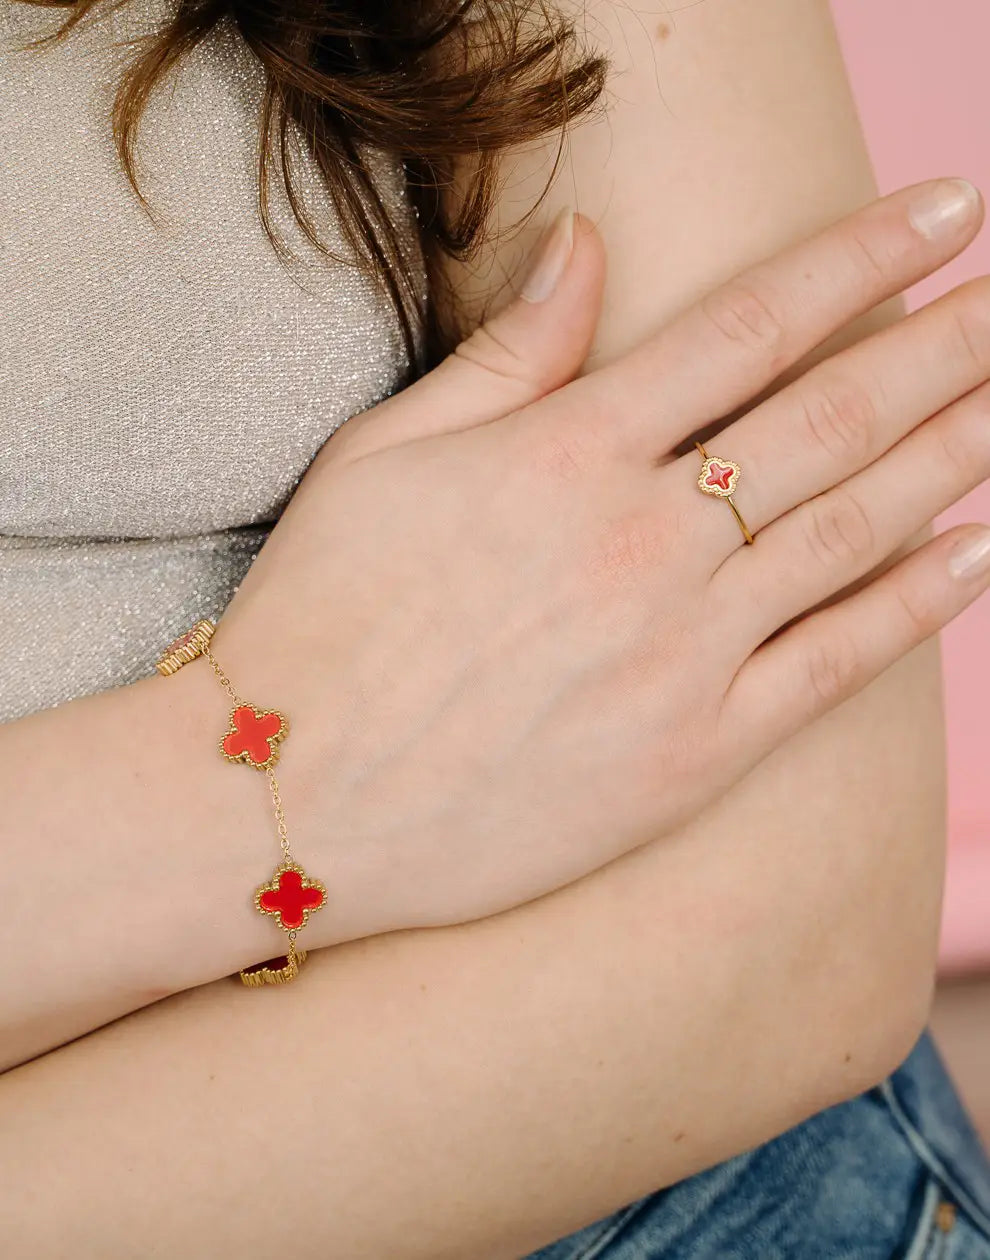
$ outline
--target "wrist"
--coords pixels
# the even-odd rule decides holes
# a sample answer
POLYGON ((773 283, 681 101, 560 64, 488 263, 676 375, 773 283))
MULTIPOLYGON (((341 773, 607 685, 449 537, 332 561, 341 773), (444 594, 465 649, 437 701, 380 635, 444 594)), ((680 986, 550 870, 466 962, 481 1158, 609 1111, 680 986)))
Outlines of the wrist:
POLYGON ((226 728, 230 707, 205 661, 194 661, 168 679, 154 674, 133 684, 144 727, 155 733, 148 743, 157 750, 154 767, 159 807, 173 821, 157 831, 163 850, 148 859, 159 885, 146 926, 148 933, 159 941, 152 955, 161 959, 158 981, 163 992, 176 992, 236 973, 239 968, 285 951, 280 934, 254 910, 252 900, 254 889, 268 878, 280 855, 263 776, 240 773, 217 752, 218 741, 226 728))
MULTIPOLYGON (((323 652, 302 650, 299 638, 279 641, 279 631, 252 617, 224 618, 209 641, 216 660, 242 698, 279 711, 288 721, 288 734, 280 744, 276 772, 292 856, 311 877, 323 883, 327 896, 324 906, 310 915, 298 938, 298 947, 310 951, 410 926, 406 896, 398 896, 394 858, 390 861, 386 847, 376 842, 379 798, 354 756, 356 722, 348 679, 323 652)), ((251 819, 263 829, 246 856, 250 871, 245 913, 253 920, 261 920, 252 903, 253 889, 268 879, 281 856, 276 823, 264 774, 226 761, 215 749, 232 704, 206 659, 198 659, 181 668, 171 683, 183 675, 198 674, 202 695, 190 697, 192 706, 216 707, 221 725, 209 729, 205 755, 242 802, 251 796, 251 819)), ((269 933, 261 932, 269 951, 257 953, 257 924, 253 923, 249 936, 255 957, 237 960, 237 967, 280 953, 274 945, 285 938, 269 919, 269 933)))
MULTIPOLYGON (((355 854, 368 854, 368 846, 342 847, 334 827, 336 792, 327 768, 340 764, 329 746, 333 736, 318 698, 314 701, 312 688, 299 687, 300 670, 283 686, 263 673, 267 652, 259 663, 243 659, 244 643, 225 634, 195 649, 202 652, 164 679, 155 674, 147 681, 163 722, 183 754, 181 777, 201 811, 201 833, 207 845, 212 833, 215 853, 201 852, 193 868, 191 910, 213 935, 212 945, 203 952, 207 975, 186 950, 178 957, 174 983, 181 988, 287 955, 291 947, 308 952, 375 932, 366 897, 353 895, 358 884, 367 889, 375 882, 356 870, 355 854), (300 913, 285 898, 286 884, 299 874, 310 905, 302 922, 290 916, 300 913), (291 713, 281 706, 284 693, 293 695, 291 713), (266 718, 273 728, 266 737, 261 728, 266 718)), ((185 924, 195 940, 202 936, 196 925, 185 924)))

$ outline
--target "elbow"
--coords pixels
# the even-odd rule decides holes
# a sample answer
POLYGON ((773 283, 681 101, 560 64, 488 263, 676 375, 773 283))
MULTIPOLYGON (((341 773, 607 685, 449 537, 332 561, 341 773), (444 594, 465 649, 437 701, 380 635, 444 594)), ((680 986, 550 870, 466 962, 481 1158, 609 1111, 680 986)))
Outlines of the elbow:
POLYGON ((915 947, 861 961, 854 976, 838 973, 832 983, 833 1000, 838 991, 842 996, 831 1004, 837 1016, 825 1042, 830 1065, 827 1073, 828 1105, 844 1102, 881 1083, 907 1059, 929 1022, 936 979, 936 950, 915 947))

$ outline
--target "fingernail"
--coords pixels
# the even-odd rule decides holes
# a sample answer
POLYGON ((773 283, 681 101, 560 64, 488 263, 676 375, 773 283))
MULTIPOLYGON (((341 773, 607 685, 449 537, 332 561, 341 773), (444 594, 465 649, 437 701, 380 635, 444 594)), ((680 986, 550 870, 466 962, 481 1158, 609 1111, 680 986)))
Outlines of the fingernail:
POLYGON ((918 232, 930 239, 955 231, 961 224, 975 212, 980 200, 980 194, 974 185, 963 179, 943 180, 920 195, 910 207, 908 213, 911 223, 918 232))
POLYGON ((574 212, 570 207, 564 207, 547 229, 537 246, 518 296, 531 303, 539 303, 549 298, 554 291, 566 267, 572 252, 573 238, 574 212))
POLYGON ((985 575, 990 569, 990 530, 984 530, 980 534, 957 547, 952 553, 949 562, 949 569, 952 577, 972 579, 985 575))

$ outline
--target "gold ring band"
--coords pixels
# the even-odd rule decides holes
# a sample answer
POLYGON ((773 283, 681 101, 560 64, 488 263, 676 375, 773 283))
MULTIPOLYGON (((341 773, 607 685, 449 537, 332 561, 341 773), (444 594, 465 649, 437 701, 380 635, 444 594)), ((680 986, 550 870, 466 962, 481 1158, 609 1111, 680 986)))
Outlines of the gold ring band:
POLYGON ((731 509, 747 544, 754 544, 754 538, 734 502, 732 496, 738 483, 742 471, 739 465, 731 461, 710 456, 703 445, 696 441, 695 445, 704 460, 698 479, 698 486, 703 493, 723 499, 731 509))

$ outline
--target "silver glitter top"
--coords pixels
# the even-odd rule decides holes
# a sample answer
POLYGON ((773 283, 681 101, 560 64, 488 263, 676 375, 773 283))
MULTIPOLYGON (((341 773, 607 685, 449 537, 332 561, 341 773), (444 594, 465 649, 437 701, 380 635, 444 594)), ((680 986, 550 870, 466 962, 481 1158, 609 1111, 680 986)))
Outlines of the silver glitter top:
MULTIPOLYGON (((174 0, 133 0, 78 27, 64 42, 40 51, 23 49, 23 43, 60 25, 67 11, 0 0, 0 651, 0 722, 151 673, 160 648, 197 618, 220 615, 315 453, 341 423, 394 390, 406 367, 397 318, 362 268, 318 254, 295 223, 278 180, 272 180, 272 217, 296 258, 289 266, 279 260, 262 227, 257 207, 258 108, 264 81, 260 65, 227 18, 153 96, 138 137, 138 176, 158 222, 144 212, 117 160, 109 113, 120 71, 132 54, 123 43, 168 18, 174 0)), ((296 168, 304 199, 334 253, 347 254, 316 170, 301 148, 296 168)), ((375 176, 419 266, 415 222, 396 163, 379 158, 375 176)))

